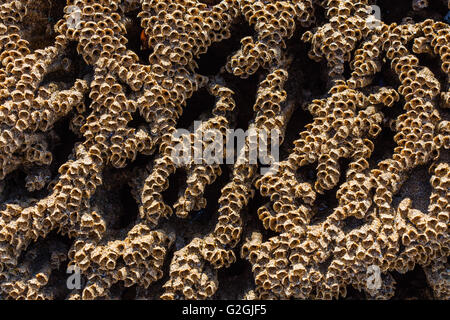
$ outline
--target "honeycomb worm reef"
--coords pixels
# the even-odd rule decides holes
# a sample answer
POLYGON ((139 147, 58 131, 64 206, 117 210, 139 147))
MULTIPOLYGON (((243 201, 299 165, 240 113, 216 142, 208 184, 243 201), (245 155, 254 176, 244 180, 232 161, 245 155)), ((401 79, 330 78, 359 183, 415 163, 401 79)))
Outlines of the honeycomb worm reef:
MULTIPOLYGON (((444 299, 450 299, 449 231, 450 170, 450 1, 444 0, 221 0, 0 0, 0 299, 444 299), (223 139, 229 129, 281 132, 276 142, 281 145, 278 170, 261 173, 262 164, 246 161, 252 142, 247 137, 233 164, 213 164, 193 161, 179 165, 172 150, 181 142, 176 129, 189 129, 189 139, 196 142, 209 129, 219 130, 223 139), (67 287, 67 269, 79 271, 80 287, 67 287), (369 285, 372 268, 377 267, 378 286, 369 285)), ((214 147, 214 139, 202 139, 201 148, 214 147)))

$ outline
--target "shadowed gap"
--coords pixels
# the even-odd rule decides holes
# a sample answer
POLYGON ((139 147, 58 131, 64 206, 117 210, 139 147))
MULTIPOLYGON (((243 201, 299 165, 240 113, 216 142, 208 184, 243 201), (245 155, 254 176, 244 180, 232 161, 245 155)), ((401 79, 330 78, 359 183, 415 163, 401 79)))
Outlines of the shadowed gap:
POLYGON ((166 205, 172 207, 178 199, 180 192, 185 185, 187 177, 187 174, 184 168, 178 168, 174 174, 170 175, 168 180, 169 186, 166 190, 161 193, 164 201, 166 205))
POLYGON ((153 48, 148 48, 148 44, 146 42, 146 37, 142 33, 144 29, 141 26, 141 22, 138 16, 140 10, 132 10, 134 11, 127 12, 125 16, 126 17, 126 21, 125 25, 126 29, 127 48, 135 53, 139 58, 139 63, 143 65, 150 65, 149 57, 153 51, 153 48))
POLYGON ((383 127, 382 131, 374 141, 372 141, 374 145, 374 149, 369 159, 366 160, 369 162, 369 167, 372 169, 376 168, 379 162, 387 159, 391 159, 394 152, 394 149, 397 145, 394 140, 394 132, 388 127, 383 127))
POLYGON ((121 205, 123 206, 122 211, 121 209, 116 217, 116 220, 112 227, 114 229, 121 229, 125 228, 130 229, 137 219, 138 215, 138 205, 131 193, 131 189, 128 184, 124 184, 119 190, 118 193, 121 205))
POLYGON ((59 174, 58 171, 61 166, 68 161, 72 154, 73 154, 75 145, 80 142, 84 140, 82 137, 78 137, 75 133, 70 130, 69 126, 72 116, 70 113, 69 115, 63 118, 56 122, 53 128, 55 135, 53 139, 52 138, 49 144, 53 155, 53 160, 50 166, 53 178, 59 174))
POLYGON ((449 11, 442 1, 438 0, 428 0, 428 7, 417 11, 413 11, 412 0, 399 0, 395 1, 387 0, 379 0, 375 3, 381 8, 381 20, 388 24, 395 22, 399 24, 401 23, 404 17, 410 17, 416 22, 421 22, 427 19, 443 20, 445 15, 449 11))
POLYGON ((77 51, 77 43, 73 41, 70 41, 64 53, 60 58, 61 66, 54 71, 46 73, 41 81, 40 86, 43 86, 53 82, 60 82, 65 83, 67 87, 71 87, 77 79, 82 79, 86 76, 93 74, 93 67, 87 64, 82 57, 77 51), (63 60, 67 64, 64 68, 62 65, 63 60))
POLYGON ((431 176, 428 171, 429 165, 425 165, 414 168, 410 173, 408 178, 403 184, 398 193, 393 196, 392 205, 393 208, 397 208, 401 201, 406 198, 410 198, 412 201, 412 207, 426 213, 428 212, 428 208, 432 191, 433 190, 430 181, 431 176))
POLYGON ((39 49, 43 49, 54 44, 56 36, 59 34, 55 32, 54 28, 56 24, 64 15, 64 8, 66 4, 66 1, 54 0, 41 0, 38 4, 40 8, 39 14, 37 16, 35 10, 32 10, 27 13, 22 20, 22 28, 25 41, 26 39, 30 44, 30 50, 33 51, 39 49))
POLYGON ((434 298, 432 291, 428 284, 424 271, 422 267, 417 264, 414 269, 403 274, 396 271, 391 272, 391 274, 397 283, 394 297, 391 299, 396 300, 414 300, 418 299, 423 300, 429 300, 434 298))
POLYGON ((193 94, 192 97, 187 100, 186 105, 183 109, 183 113, 178 120, 177 124, 177 128, 182 129, 189 129, 194 123, 194 121, 200 120, 200 116, 204 113, 212 110, 215 104, 215 97, 210 94, 206 88, 201 88, 193 94))
POLYGON ((222 67, 226 65, 228 57, 235 53, 241 46, 240 40, 245 37, 253 34, 254 32, 247 22, 241 19, 238 23, 233 24, 230 31, 231 37, 220 42, 213 43, 208 49, 207 52, 199 56, 196 60, 198 67, 197 72, 202 75, 213 76, 219 73, 222 67))

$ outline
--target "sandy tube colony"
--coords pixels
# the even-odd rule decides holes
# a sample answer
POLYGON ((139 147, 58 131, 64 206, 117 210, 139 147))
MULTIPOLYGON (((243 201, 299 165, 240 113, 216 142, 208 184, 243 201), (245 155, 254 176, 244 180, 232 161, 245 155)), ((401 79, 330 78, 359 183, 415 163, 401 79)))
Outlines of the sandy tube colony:
MULTIPOLYGON (((341 0, 0 0, 0 299, 450 299, 449 231, 450 143, 450 0, 403 0, 399 1, 341 0), (281 143, 279 170, 261 175, 259 164, 245 162, 251 143, 246 139, 235 164, 177 163, 172 152, 178 142, 176 130, 189 129, 191 142, 204 130, 213 128, 225 134, 229 129, 279 130, 281 143), (79 286, 68 287, 68 268, 77 271, 79 286), (193 129, 193 121, 202 121, 202 126, 193 129)), ((217 143, 204 139, 202 147, 217 143)))

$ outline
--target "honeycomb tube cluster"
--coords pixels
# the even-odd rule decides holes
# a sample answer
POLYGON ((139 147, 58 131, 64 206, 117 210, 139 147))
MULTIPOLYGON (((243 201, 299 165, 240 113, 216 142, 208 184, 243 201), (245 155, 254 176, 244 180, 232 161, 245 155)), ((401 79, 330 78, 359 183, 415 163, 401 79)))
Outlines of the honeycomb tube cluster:
POLYGON ((135 287, 138 298, 185 299, 219 299, 228 286, 220 280, 222 272, 245 258, 253 284, 239 288, 238 299, 345 299, 351 286, 369 299, 390 299, 397 294, 396 274, 421 269, 430 294, 437 299, 449 299, 449 242, 450 54, 450 28, 444 17, 450 2, 440 1, 445 12, 436 13, 428 1, 412 1, 402 22, 372 24, 369 0, 204 1, 194 0, 68 0, 63 3, 51 0, 2 0, 0 10, 0 299, 118 299, 126 287, 135 287), (242 124, 259 134, 271 132, 265 142, 256 142, 267 150, 281 144, 281 159, 270 156, 255 163, 249 161, 253 141, 247 136, 241 149, 224 150, 218 163, 181 161, 174 151, 186 141, 191 153, 214 148, 242 124), (430 192, 420 199, 407 188, 422 169, 430 192), (69 290, 61 269, 77 269, 83 279, 81 288, 69 290), (107 185, 112 177, 132 191, 116 199, 106 193, 115 187, 107 185), (369 286, 368 273, 379 268, 379 287, 369 286), (191 106, 202 93, 210 96, 214 103, 191 106), (49 25, 46 41, 29 30, 49 25), (195 219, 200 212, 208 212, 206 227, 195 219), (224 163, 231 151, 237 154, 234 164, 224 163), (234 39, 244 25, 249 33, 234 39), (220 133, 216 138, 206 135, 211 128, 220 133), (203 72, 214 64, 217 75, 203 72), (274 164, 271 170, 262 170, 266 161, 274 164), (390 136, 393 150, 384 150, 390 136), (333 207, 323 209, 323 198, 333 207), (307 74, 313 65, 317 74, 307 74), (188 133, 180 138, 178 129, 188 133))

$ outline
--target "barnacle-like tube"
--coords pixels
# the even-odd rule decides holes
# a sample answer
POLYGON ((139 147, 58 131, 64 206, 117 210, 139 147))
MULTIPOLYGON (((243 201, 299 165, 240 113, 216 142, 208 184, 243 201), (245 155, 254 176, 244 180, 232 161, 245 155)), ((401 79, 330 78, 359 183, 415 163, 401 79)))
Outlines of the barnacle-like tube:
POLYGON ((445 19, 446 2, 411 1, 401 22, 386 24, 384 7, 375 23, 370 11, 373 1, 361 0, 233 0, 211 1, 189 0, 36 0, 2 0, 0 10, 0 299, 116 299, 126 287, 136 286, 137 296, 167 299, 212 299, 232 289, 236 299, 334 299, 346 297, 350 285, 370 299, 388 299, 396 296, 396 273, 423 272, 429 294, 438 299, 449 299, 449 187, 450 27, 445 19), (255 285, 230 289, 219 281, 221 272, 243 258, 249 261, 255 285), (230 131, 244 125, 261 140, 248 133, 242 147, 225 148, 230 131), (67 282, 60 272, 64 267, 79 271, 82 285, 68 293, 67 282), (281 146, 280 158, 270 152, 251 162, 253 148, 269 150, 281 146), (221 150, 213 163, 204 160, 204 151, 221 150), (204 226, 195 218, 205 210, 213 213, 204 226), (409 190, 416 180, 430 192, 409 190), (167 271, 167 279, 156 295, 154 287, 167 271), (203 73, 210 66, 217 66, 218 74, 203 73), (184 158, 178 151, 183 145, 191 156, 184 158), (200 98, 205 92, 216 101, 200 98), (224 162, 236 153, 233 164, 224 162), (38 26, 46 33, 31 32, 38 26), (370 282, 375 269, 378 280, 370 282), (323 211, 324 200, 330 208, 323 211))

